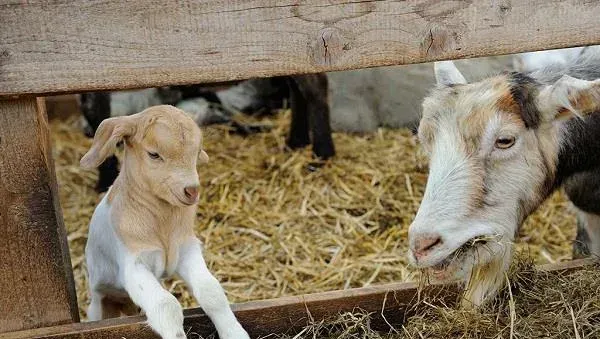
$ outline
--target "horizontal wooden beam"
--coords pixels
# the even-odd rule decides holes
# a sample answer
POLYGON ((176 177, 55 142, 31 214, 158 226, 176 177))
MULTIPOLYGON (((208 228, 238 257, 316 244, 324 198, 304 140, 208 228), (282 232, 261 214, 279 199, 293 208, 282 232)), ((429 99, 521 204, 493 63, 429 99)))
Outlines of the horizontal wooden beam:
MULTIPOLYGON (((412 283, 396 283, 377 286, 274 299, 235 304, 232 307, 239 321, 249 333, 252 339, 276 333, 293 335, 311 322, 334 318, 341 313, 360 310, 373 313, 372 326, 376 329, 389 330, 390 326, 399 327, 402 323, 406 312, 419 296, 417 284, 412 283)), ((76 334, 84 334, 85 338, 98 339, 110 337, 134 339, 139 338, 159 338, 143 323, 144 317, 129 317, 96 322, 83 323, 4 334, 3 339, 46 338, 68 338, 76 334)), ((205 314, 198 308, 185 310, 185 327, 188 333, 195 333, 205 337, 215 332, 213 325, 205 314)), ((448 304, 453 304, 457 299, 458 285, 445 285, 437 284, 426 287, 419 295, 437 295, 448 304)))
POLYGON ((206 83, 267 76, 328 71, 502 54, 600 43, 598 24, 600 9, 598 1, 565 0, 459 1, 427 0, 393 1, 358 0, 354 1, 297 0, 167 1, 145 0, 119 1, 30 1, 0 0, 0 96, 37 95, 95 90, 108 90, 194 83, 206 83))
MULTIPOLYGON (((234 312, 241 323, 253 338, 275 334, 283 334, 294 335, 312 321, 317 322, 333 318, 341 313, 361 310, 372 314, 372 328, 386 331, 390 330, 390 326, 399 329, 405 318, 415 311, 414 307, 419 298, 425 296, 437 296, 438 302, 452 306, 458 299, 460 290, 456 284, 434 284, 426 286, 420 290, 415 283, 393 283, 384 285, 312 294, 301 296, 286 297, 270 300, 256 301, 233 305, 234 312)), ((79 338, 84 337, 90 339, 113 338, 158 338, 143 322, 144 317, 129 317, 116 319, 51 327, 4 334, 2 339, 47 338, 79 338)), ((185 310, 185 325, 189 332, 207 336, 213 333, 214 329, 210 321, 199 308, 185 310)), ((541 266, 541 270, 554 272, 566 272, 580 269, 594 262, 590 260, 576 260, 572 262, 541 266)))

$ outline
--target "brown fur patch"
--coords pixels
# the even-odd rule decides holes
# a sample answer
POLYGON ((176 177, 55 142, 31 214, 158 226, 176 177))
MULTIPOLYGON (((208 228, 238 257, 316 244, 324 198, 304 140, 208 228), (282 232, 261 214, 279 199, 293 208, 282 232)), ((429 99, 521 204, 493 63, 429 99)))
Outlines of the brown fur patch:
POLYGON ((479 147, 481 137, 484 133, 487 125, 495 114, 495 110, 482 108, 480 109, 475 109, 459 121, 459 128, 463 137, 458 139, 463 139, 467 153, 474 153, 479 147))
POLYGON ((500 96, 500 97, 496 103, 496 107, 501 111, 505 112, 509 112, 518 114, 520 109, 520 108, 517 102, 516 102, 509 89, 507 88, 500 96))
MULTIPOLYGON (((600 99, 598 93, 594 93, 597 89, 597 85, 587 90, 577 92, 577 95, 571 96, 570 95, 568 99, 571 104, 580 114, 584 115, 598 110, 600 106, 600 99)), ((566 108, 562 108, 557 115, 566 114, 566 113, 571 114, 566 108)))

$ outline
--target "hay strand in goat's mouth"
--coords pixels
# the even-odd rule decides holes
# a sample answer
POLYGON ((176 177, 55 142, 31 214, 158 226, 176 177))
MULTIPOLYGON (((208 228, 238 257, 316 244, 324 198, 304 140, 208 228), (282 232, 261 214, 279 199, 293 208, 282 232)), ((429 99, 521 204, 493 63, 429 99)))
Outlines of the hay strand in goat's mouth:
MULTIPOLYGON (((225 126, 205 128, 205 146, 211 161, 199 168, 201 183, 201 200, 197 212, 196 231, 205 244, 205 256, 211 270, 222 283, 231 302, 237 302, 370 285, 385 282, 414 280, 416 272, 407 263, 407 229, 417 210, 427 178, 427 160, 420 151, 416 139, 408 129, 395 130, 381 129, 376 132, 363 135, 334 133, 337 155, 333 160, 316 165, 309 148, 292 152, 286 150, 285 141, 289 127, 289 112, 285 112, 274 119, 263 121, 274 126, 269 132, 243 137, 230 134, 225 126)), ((54 154, 56 161, 60 198, 67 230, 79 301, 83 315, 88 302, 83 251, 86 241, 88 224, 93 211, 100 198, 93 188, 97 179, 97 172, 79 168, 79 160, 89 147, 92 140, 86 138, 78 126, 79 115, 75 114, 68 119, 51 121, 54 154)), ((556 193, 528 222, 520 231, 518 247, 528 246, 528 250, 538 263, 546 263, 570 259, 575 222, 562 195, 556 193)), ((186 307, 197 305, 181 281, 167 281, 166 285, 186 307)))

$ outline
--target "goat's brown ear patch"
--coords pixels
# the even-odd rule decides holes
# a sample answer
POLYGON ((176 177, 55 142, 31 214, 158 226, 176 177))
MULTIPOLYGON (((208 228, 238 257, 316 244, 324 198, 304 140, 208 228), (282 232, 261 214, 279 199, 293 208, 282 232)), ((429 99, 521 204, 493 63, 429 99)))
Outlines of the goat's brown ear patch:
POLYGON ((536 104, 536 97, 538 92, 537 83, 534 79, 524 74, 516 72, 509 73, 510 91, 510 98, 512 98, 512 103, 509 99, 504 99, 504 104, 516 108, 522 119, 527 129, 533 128, 537 128, 540 124, 542 118, 539 110, 536 104))

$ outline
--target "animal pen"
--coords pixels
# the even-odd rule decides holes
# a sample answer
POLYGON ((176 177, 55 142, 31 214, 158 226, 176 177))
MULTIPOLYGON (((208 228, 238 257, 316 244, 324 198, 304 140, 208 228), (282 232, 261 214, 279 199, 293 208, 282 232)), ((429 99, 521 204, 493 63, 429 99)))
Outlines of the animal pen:
MULTIPOLYGON (((58 195, 44 96, 89 91, 128 89, 170 85, 224 82, 259 77, 320 72, 426 62, 598 44, 600 40, 597 19, 600 15, 600 3, 596 1, 567 0, 550 2, 517 0, 469 1, 418 0, 414 1, 202 1, 153 2, 149 1, 26 1, 0 1, 0 232, 0 338, 145 338, 155 336, 140 316, 85 323, 80 323, 70 258, 58 195)), ((252 337, 280 333, 293 334, 309 322, 358 308, 373 313, 374 326, 382 328, 400 323, 419 290, 415 283, 394 283, 384 285, 249 302, 233 306, 236 316, 252 337)), ((212 325, 199 309, 187 309, 185 327, 192 333, 208 335, 214 332, 212 325)), ((449 305, 459 290, 453 285, 432 284, 421 293, 442 294, 449 305)), ((569 271, 578 269, 589 262, 580 260, 542 267, 546 271, 569 271)))

